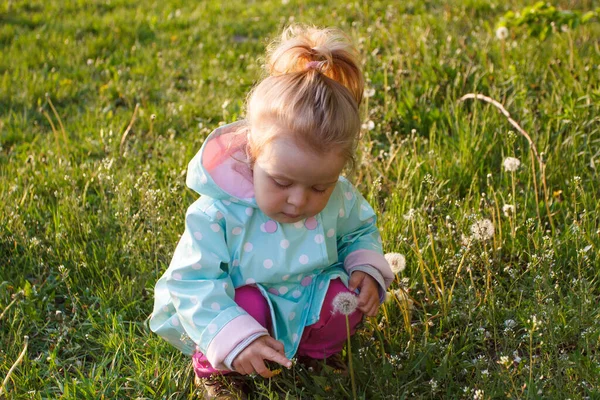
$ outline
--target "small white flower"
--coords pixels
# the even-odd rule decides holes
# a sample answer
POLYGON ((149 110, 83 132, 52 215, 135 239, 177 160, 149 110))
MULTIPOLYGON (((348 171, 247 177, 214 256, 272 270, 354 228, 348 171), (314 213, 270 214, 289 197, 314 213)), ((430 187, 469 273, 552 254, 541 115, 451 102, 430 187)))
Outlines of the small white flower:
POLYGON ((505 170, 509 172, 513 172, 517 170, 519 167, 521 163, 519 159, 512 157, 508 157, 504 159, 503 164, 505 170))
POLYGON ((508 38, 509 32, 507 28, 503 26, 501 27, 499 27, 496 31, 496 37, 500 40, 504 40, 508 38))
POLYGON ((369 120, 361 125, 362 129, 364 129, 369 130, 369 131, 374 129, 375 127, 375 123, 371 120, 369 120))
POLYGON ((375 89, 373 88, 365 88, 364 91, 363 96, 366 98, 373 97, 375 94, 375 89))
POLYGON ((473 399, 476 400, 483 400, 484 398, 484 391, 480 389, 476 389, 474 393, 474 395, 473 399))
POLYGON ((402 217, 406 220, 413 220, 416 214, 416 211, 412 208, 402 217))
POLYGON ((334 307, 334 313, 338 312, 344 315, 349 315, 357 309, 358 303, 358 298, 353 294, 349 292, 341 292, 334 298, 332 303, 334 307))
POLYGON ((504 322, 505 327, 510 329, 515 328, 517 324, 516 321, 512 320, 513 319, 509 319, 505 321, 504 322))
POLYGON ((406 309, 412 309, 414 308, 414 304, 413 300, 409 297, 405 290, 401 289, 397 289, 392 292, 393 294, 398 300, 400 304, 406 307, 406 309))
POLYGON ((474 223, 471 227, 472 237, 477 240, 484 241, 492 238, 494 234, 494 226, 492 222, 488 219, 484 219, 474 223))
POLYGON ((406 265, 405 256, 399 253, 387 253, 386 255, 385 253, 385 258, 388 262, 391 268, 392 272, 394 272, 394 274, 397 274, 403 271, 404 271, 406 265))
POLYGON ((514 205, 509 204, 505 204, 504 206, 503 204, 502 210, 505 216, 507 217, 511 217, 514 213, 515 208, 514 205))

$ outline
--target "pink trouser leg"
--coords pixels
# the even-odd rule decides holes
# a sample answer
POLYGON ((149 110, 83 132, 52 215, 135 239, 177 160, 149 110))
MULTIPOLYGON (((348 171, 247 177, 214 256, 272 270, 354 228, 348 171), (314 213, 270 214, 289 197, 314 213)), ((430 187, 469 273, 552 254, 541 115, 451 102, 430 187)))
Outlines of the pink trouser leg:
MULTIPOLYGON (((334 313, 332 302, 336 295, 341 292, 350 292, 340 279, 331 280, 321 311, 319 320, 314 324, 306 327, 302 336, 297 353, 298 356, 306 356, 317 359, 323 359, 341 351, 347 339, 346 322, 346 317, 339 313, 334 313)), ((256 287, 250 286, 243 286, 235 290, 235 302, 262 325, 269 329, 272 325, 270 312, 267 301, 256 287)), ((226 374, 232 372, 217 370, 211 366, 204 354, 198 352, 192 356, 193 367, 197 376, 202 378, 218 374, 226 374)), ((353 335, 358 324, 362 319, 363 314, 358 310, 349 315, 350 334, 353 335)))
MULTIPOLYGON (((235 289, 234 301, 250 315, 263 326, 270 330, 272 324, 270 310, 267 301, 256 287, 250 286, 243 286, 235 289)), ((232 371, 223 371, 213 368, 204 354, 198 352, 192 356, 193 367, 197 376, 203 378, 213 375, 230 373, 232 371)))
MULTIPOLYGON (((340 279, 331 280, 321 311, 319 320, 314 324, 306 327, 302 336, 297 353, 298 356, 306 356, 317 359, 323 359, 328 357, 341 351, 347 339, 346 320, 346 316, 339 313, 334 313, 332 302, 336 295, 341 292, 350 292, 349 290, 340 279)), ((363 313, 357 310, 348 316, 351 336, 355 333, 356 327, 362 319, 363 313)))

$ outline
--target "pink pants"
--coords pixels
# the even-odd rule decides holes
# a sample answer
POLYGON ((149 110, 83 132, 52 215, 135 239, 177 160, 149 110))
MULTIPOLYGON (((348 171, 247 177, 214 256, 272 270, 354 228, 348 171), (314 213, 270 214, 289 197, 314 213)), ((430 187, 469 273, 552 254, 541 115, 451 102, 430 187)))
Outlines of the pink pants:
MULTIPOLYGON (((335 296, 341 292, 350 292, 340 279, 331 280, 320 314, 320 318, 316 323, 305 328, 298 347, 297 356, 305 356, 317 359, 323 359, 341 351, 347 339, 345 316, 339 313, 334 313, 332 302, 335 296)), ((250 286, 243 286, 236 289, 234 301, 263 326, 270 330, 272 325, 271 316, 267 301, 256 287, 250 286)), ((204 354, 198 352, 192 356, 193 367, 197 376, 202 378, 217 374, 225 374, 231 372, 217 370, 211 366, 204 354)), ((363 315, 360 311, 356 309, 349 317, 351 335, 353 335, 363 315)))

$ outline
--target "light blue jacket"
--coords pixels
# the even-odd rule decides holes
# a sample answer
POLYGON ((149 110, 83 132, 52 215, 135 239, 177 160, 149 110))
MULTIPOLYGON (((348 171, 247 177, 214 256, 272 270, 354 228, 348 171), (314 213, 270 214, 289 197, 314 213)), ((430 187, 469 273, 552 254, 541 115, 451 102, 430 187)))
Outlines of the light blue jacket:
POLYGON ((357 190, 341 176, 325 209, 314 217, 292 224, 281 224, 269 219, 257 206, 254 197, 234 197, 214 180, 216 172, 205 167, 206 159, 211 158, 211 165, 232 161, 232 157, 215 144, 231 137, 244 121, 220 127, 209 136, 188 167, 187 185, 202 196, 187 209, 185 228, 169 267, 158 281, 155 288, 155 304, 150 323, 151 329, 186 354, 202 351, 215 368, 230 369, 234 357, 256 338, 270 333, 233 301, 235 288, 245 285, 256 285, 270 305, 273 326, 270 335, 284 343, 286 357, 294 357, 304 328, 316 322, 331 279, 340 278, 347 284, 348 276, 357 269, 372 275, 379 283, 382 297, 394 277, 384 257, 374 211, 357 190))

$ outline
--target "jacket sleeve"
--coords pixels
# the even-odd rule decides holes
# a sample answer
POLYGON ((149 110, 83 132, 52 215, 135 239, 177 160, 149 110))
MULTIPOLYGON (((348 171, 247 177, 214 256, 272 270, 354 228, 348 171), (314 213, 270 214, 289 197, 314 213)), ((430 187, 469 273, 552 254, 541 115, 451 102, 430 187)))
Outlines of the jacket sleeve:
POLYGON ((383 255, 380 233, 376 224, 376 215, 373 209, 359 192, 348 181, 344 180, 340 186, 342 190, 341 197, 343 206, 339 209, 337 228, 337 239, 339 260, 344 262, 344 267, 349 274, 357 270, 363 271, 372 276, 380 285, 380 296, 383 300, 387 288, 392 282, 395 277, 383 255))
POLYGON ((205 354, 212 366, 218 369, 227 369, 224 360, 239 344, 260 333, 268 334, 266 329, 234 302, 234 288, 229 273, 230 257, 226 241, 225 224, 221 213, 214 206, 202 207, 201 201, 197 201, 187 210, 185 230, 179 242, 169 267, 157 283, 155 291, 155 307, 150 323, 151 329, 184 352, 188 354, 199 351, 205 354))

